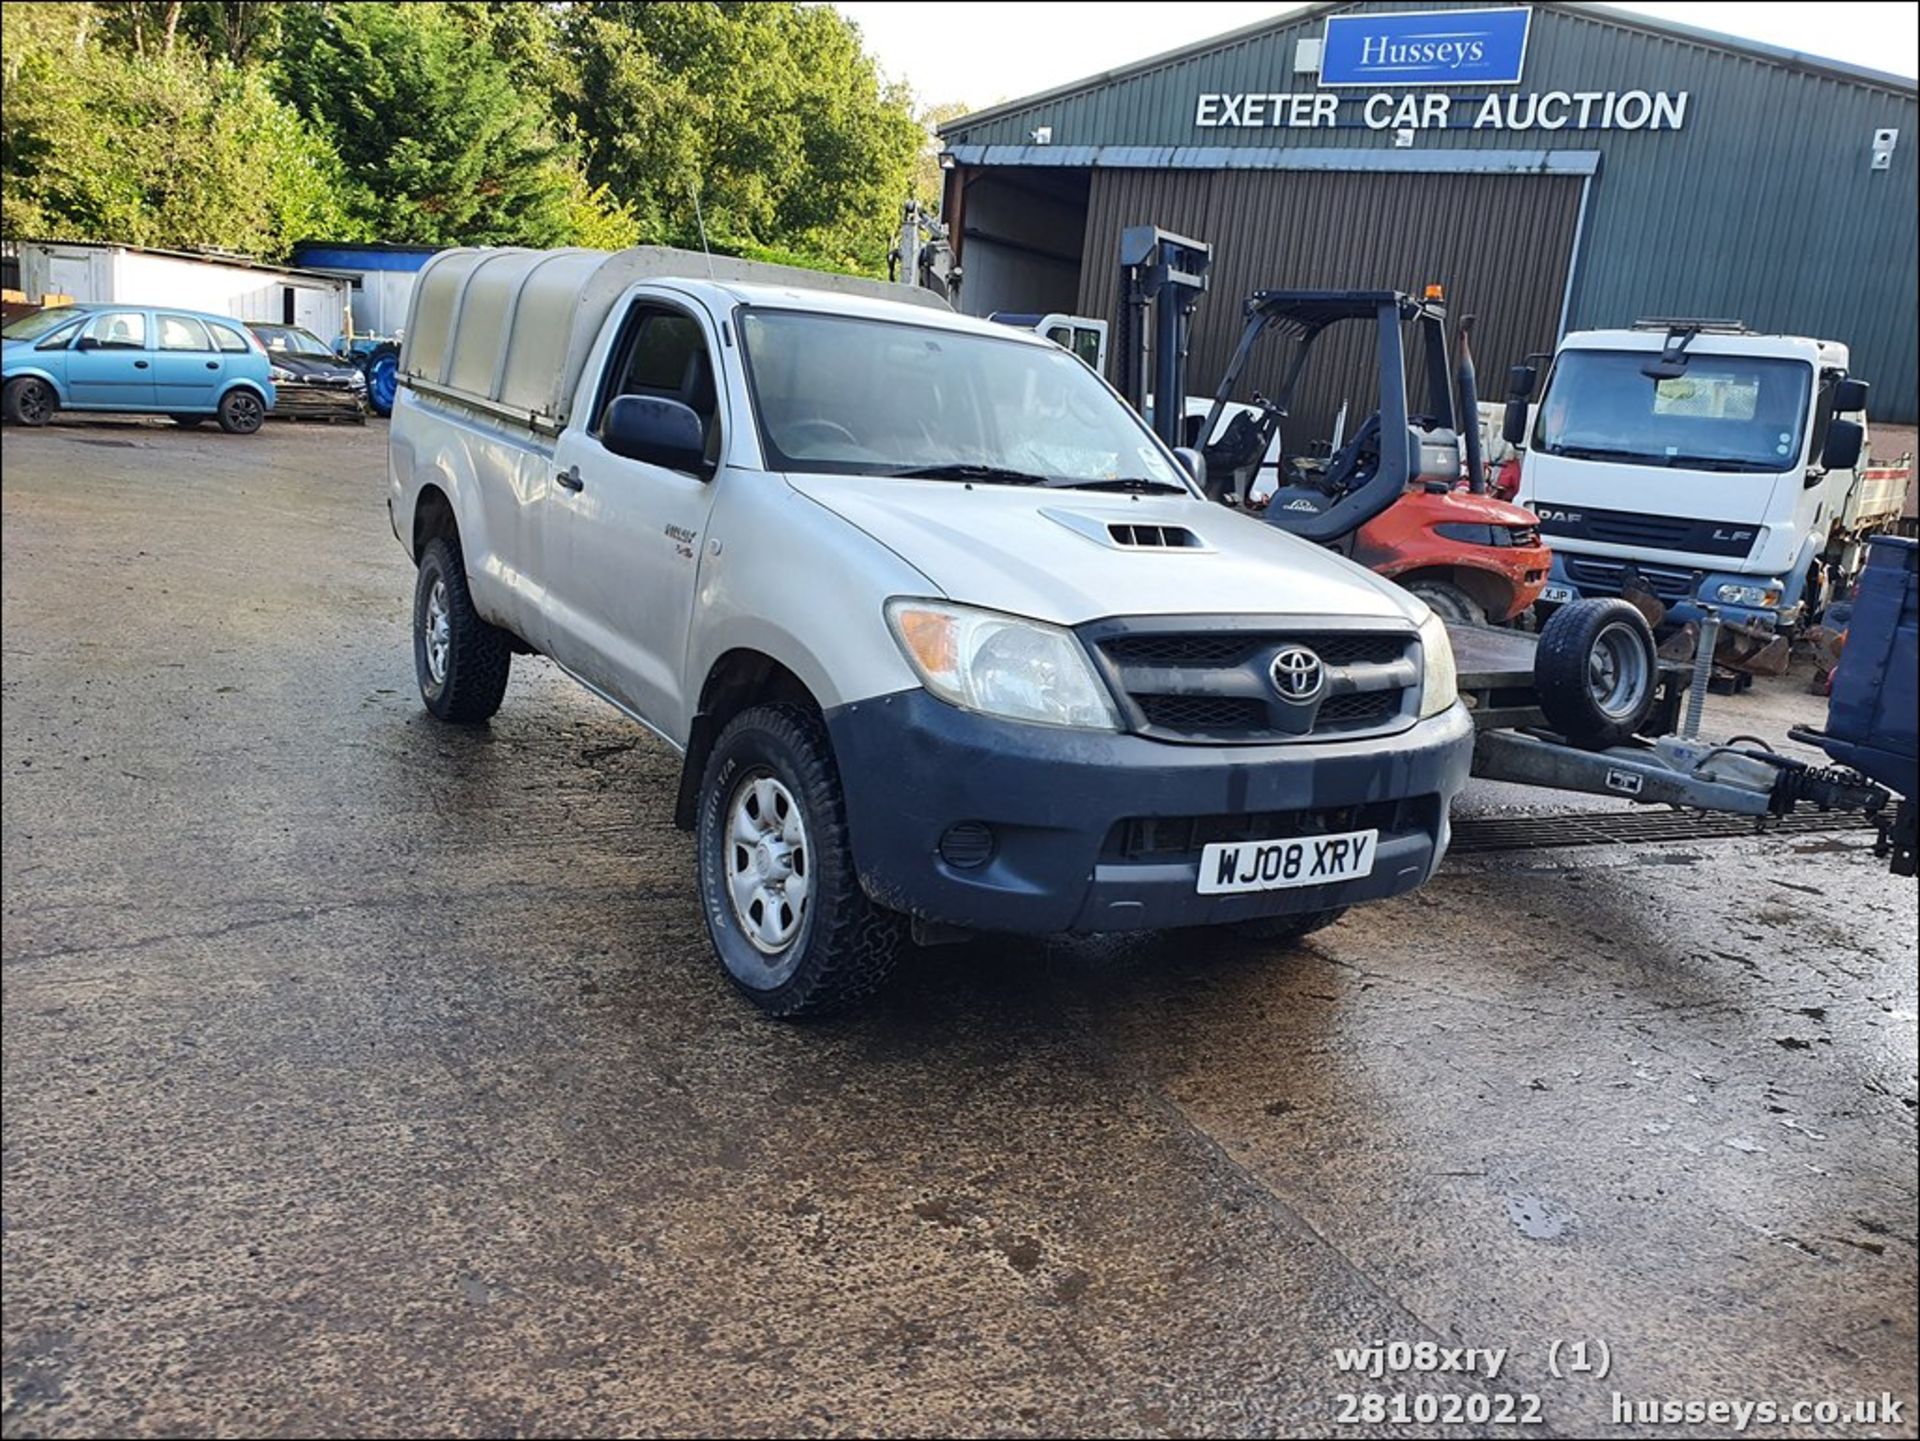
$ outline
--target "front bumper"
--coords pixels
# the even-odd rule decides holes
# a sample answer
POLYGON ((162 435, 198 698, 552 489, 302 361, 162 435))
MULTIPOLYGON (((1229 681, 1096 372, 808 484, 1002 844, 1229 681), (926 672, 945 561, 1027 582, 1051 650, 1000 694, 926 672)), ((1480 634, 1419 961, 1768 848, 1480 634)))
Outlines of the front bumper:
POLYGON ((294 381, 282 381, 275 384, 276 397, 271 414, 276 418, 340 418, 364 420, 368 412, 364 388, 306 383, 294 381))
POLYGON ((1466 782, 1472 754, 1472 721, 1461 705, 1386 738, 1254 746, 1173 744, 1125 734, 1071 730, 994 719, 948 705, 918 689, 840 707, 826 716, 844 787, 855 862, 865 891, 879 904, 926 920, 974 929, 1039 934, 1133 930, 1224 923, 1379 899, 1415 888, 1429 877, 1447 848, 1447 805, 1466 782), (1374 828, 1381 830, 1373 872, 1359 880, 1244 895, 1198 895, 1199 846, 1210 840, 1374 828), (992 830, 993 848, 985 864, 959 868, 940 856, 941 837, 957 822, 982 822, 992 830))
MULTIPOLYGON (((1667 580, 1679 570, 1663 562, 1658 566, 1638 567, 1666 608, 1668 620, 1677 623, 1703 620, 1706 606, 1711 605, 1723 621, 1736 621, 1769 629, 1791 629, 1801 619, 1801 598, 1783 583, 1783 604, 1773 608, 1731 604, 1714 599, 1721 585, 1764 585, 1779 578, 1731 572, 1703 571, 1686 574, 1684 589, 1676 590, 1667 580)), ((1590 562, 1600 558, 1556 550, 1553 554, 1550 584, 1571 590, 1573 599, 1620 596, 1621 589, 1617 581, 1605 580, 1596 583, 1588 572, 1594 569, 1590 562)))

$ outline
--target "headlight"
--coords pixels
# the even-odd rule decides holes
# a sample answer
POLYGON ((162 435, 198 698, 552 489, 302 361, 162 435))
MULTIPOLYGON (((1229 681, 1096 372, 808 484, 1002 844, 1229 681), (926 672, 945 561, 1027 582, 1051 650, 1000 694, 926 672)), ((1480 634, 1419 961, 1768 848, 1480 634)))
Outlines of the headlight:
POLYGON ((291 382, 294 378, 292 372, 278 365, 270 365, 269 372, 270 380, 277 383, 291 382))
POLYGON ((357 370, 353 370, 349 375, 346 383, 350 389, 365 389, 367 384, 365 375, 357 370))
POLYGON ((928 690, 949 703, 986 714, 1050 725, 1115 730, 1120 726, 1110 698, 1071 632, 1040 622, 934 601, 897 598, 886 605, 887 620, 901 649, 928 690))
POLYGON ((1458 699, 1456 664, 1445 625, 1438 615, 1430 613, 1418 628, 1423 661, 1423 674, 1419 718, 1424 719, 1442 712, 1458 699))
POLYGON ((1781 602, 1785 589, 1777 580, 1763 584, 1749 584, 1731 583, 1719 585, 1714 592, 1714 599, 1720 603, 1766 609, 1776 608, 1781 602))

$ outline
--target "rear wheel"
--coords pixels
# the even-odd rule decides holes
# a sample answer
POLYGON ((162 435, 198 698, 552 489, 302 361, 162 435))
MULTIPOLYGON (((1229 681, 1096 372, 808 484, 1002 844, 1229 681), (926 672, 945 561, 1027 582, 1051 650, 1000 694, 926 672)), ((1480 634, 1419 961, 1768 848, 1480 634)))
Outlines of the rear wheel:
POLYGON ((1404 588, 1424 601, 1443 621, 1453 624, 1476 626, 1488 625, 1485 609, 1464 590, 1450 582, 1434 579, 1417 579, 1406 583, 1404 588))
POLYGON ((417 679, 424 704, 437 719, 456 724, 477 724, 490 718, 501 706, 508 680, 512 654, 509 634, 483 620, 472 603, 458 541, 443 536, 430 542, 422 551, 417 574, 414 608, 414 647, 417 679))
POLYGON ((236 389, 224 396, 219 404, 217 417, 222 430, 230 434, 253 434, 262 427, 265 417, 265 406, 260 396, 250 390, 236 389))
POLYGON ((33 427, 45 425, 52 417, 57 409, 57 398, 51 386, 42 380, 31 376, 18 378, 7 383, 0 395, 0 409, 8 422, 33 427))
POLYGON ((1626 740, 1646 722, 1656 699, 1658 673, 1654 639, 1646 619, 1635 606, 1623 600, 1594 598, 1564 604, 1543 627, 1535 659, 1535 682, 1541 706, 1552 728, 1581 748, 1603 750, 1626 740))
POLYGON ((824 726, 815 711, 792 703, 752 707, 730 722, 715 743, 703 776, 697 826, 698 882, 709 936, 731 980, 755 1005, 776 1018, 801 1018, 846 1009, 878 989, 892 969, 907 936, 907 918, 877 906, 863 891, 855 868, 841 783, 824 726))

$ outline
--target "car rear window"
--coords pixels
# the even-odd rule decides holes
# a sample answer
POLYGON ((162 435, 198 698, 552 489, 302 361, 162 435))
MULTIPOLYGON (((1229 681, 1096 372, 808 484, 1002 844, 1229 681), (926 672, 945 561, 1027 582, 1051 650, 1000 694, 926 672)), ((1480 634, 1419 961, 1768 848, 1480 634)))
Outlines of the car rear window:
POLYGON ((238 331, 218 323, 210 323, 208 328, 211 330, 216 347, 222 352, 246 352, 251 348, 238 331))

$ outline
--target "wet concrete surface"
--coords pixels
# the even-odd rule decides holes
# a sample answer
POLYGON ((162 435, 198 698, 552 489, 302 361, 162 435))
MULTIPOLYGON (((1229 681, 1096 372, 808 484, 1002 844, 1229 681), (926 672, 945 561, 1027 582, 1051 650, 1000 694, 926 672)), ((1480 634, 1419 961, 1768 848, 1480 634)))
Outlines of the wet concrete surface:
POLYGON ((760 1021, 729 989, 701 933, 687 839, 670 827, 672 756, 541 662, 520 661, 502 715, 477 734, 428 723, 411 688, 406 565, 382 509, 382 429, 275 427, 249 440, 141 424, 75 423, 4 438, 4 1422, 6 1435, 407 1433, 1610 1434, 1612 1393, 1636 1400, 1905 1400, 1892 1426, 1802 1425, 1791 1434, 1915 1434, 1915 886, 1888 876, 1851 835, 1463 859, 1417 895, 1363 909, 1290 954, 1207 935, 1053 944, 992 940, 922 953, 869 1013, 805 1028, 760 1021), (1343 1394, 1541 1397, 1541 1426, 1340 1424, 1343 1394), (1343 1375, 1334 1350, 1392 1340, 1510 1349, 1499 1375, 1343 1375), (1607 1344, 1609 1377, 1550 1375, 1553 1341, 1607 1344))

